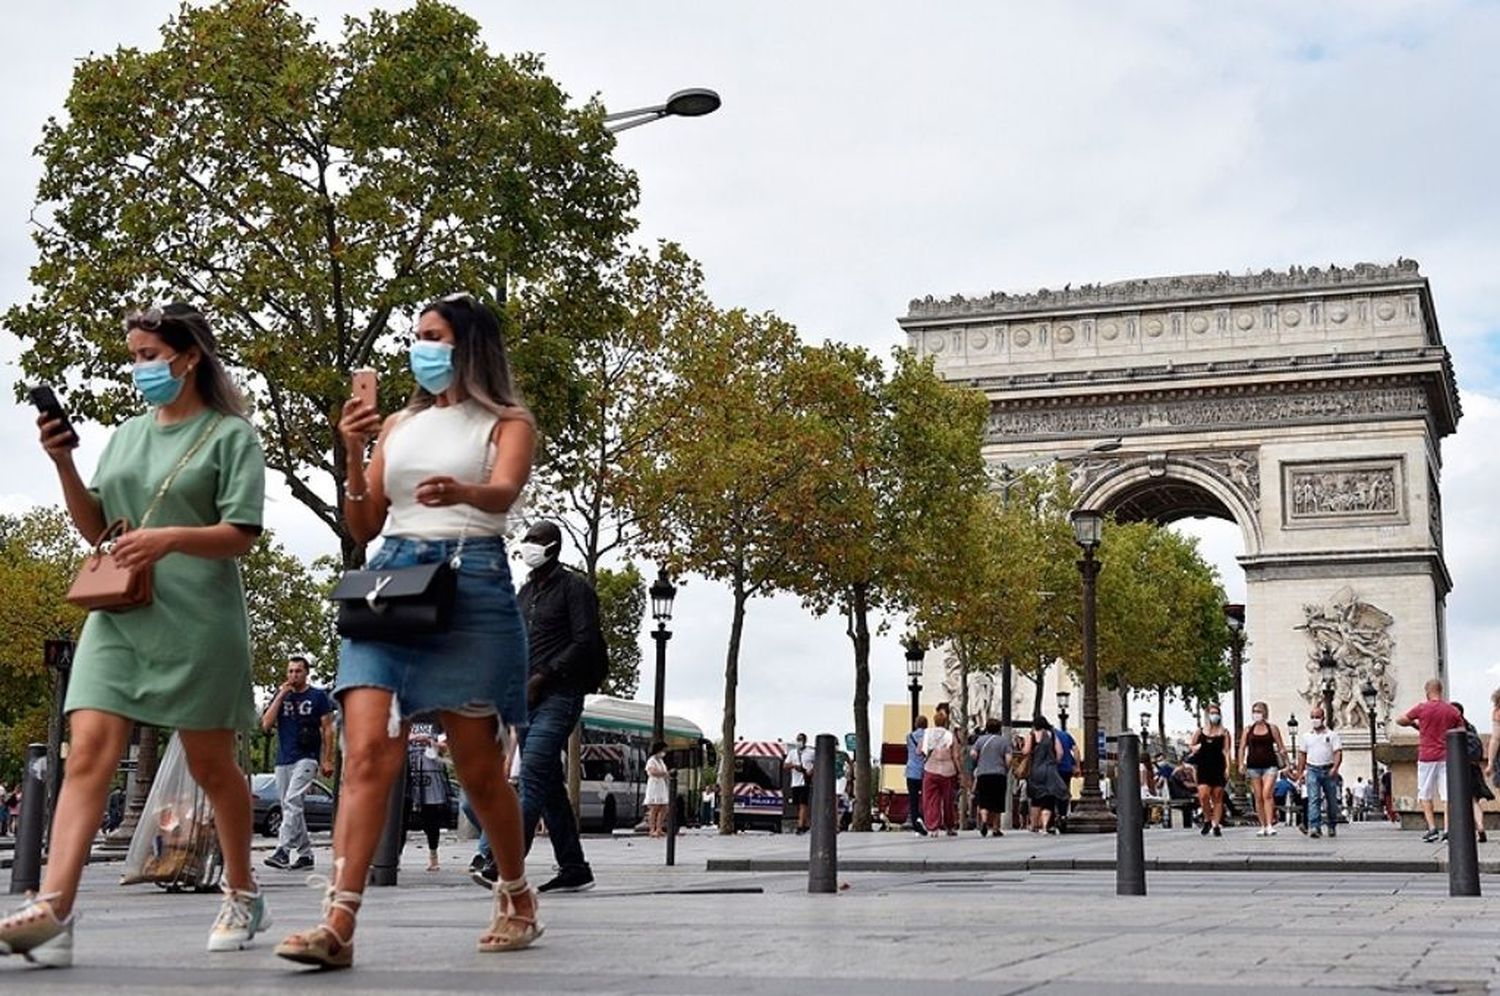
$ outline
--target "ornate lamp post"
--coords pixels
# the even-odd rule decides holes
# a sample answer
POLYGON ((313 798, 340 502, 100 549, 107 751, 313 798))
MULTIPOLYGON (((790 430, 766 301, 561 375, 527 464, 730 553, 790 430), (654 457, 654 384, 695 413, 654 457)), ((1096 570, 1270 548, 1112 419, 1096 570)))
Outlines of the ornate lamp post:
POLYGON ((603 119, 610 133, 616 133, 656 121, 668 116, 695 117, 709 114, 721 107, 721 99, 717 92, 706 88, 690 88, 672 93, 665 103, 606 115, 603 119))
POLYGON ((1057 708, 1060 728, 1065 732, 1067 728, 1068 709, 1070 702, 1070 692, 1065 690, 1061 690, 1056 693, 1057 708))
POLYGON ((1106 806, 1099 788, 1100 762, 1098 715, 1097 635, 1095 618, 1096 598, 1096 581, 1100 566, 1094 555, 1102 536, 1103 515, 1096 510, 1074 509, 1070 516, 1075 538, 1084 554, 1077 563, 1081 574, 1083 591, 1082 612, 1084 678, 1083 729, 1084 750, 1083 763, 1084 784, 1077 806, 1068 820, 1070 828, 1080 832, 1107 833, 1115 831, 1115 817, 1106 806))
POLYGON ((1376 725, 1377 721, 1376 710, 1378 699, 1378 691, 1367 678, 1361 689, 1361 696, 1365 704, 1369 721, 1372 783, 1377 811, 1383 811, 1382 788, 1379 773, 1379 767, 1375 754, 1377 732, 1376 725))
POLYGON ((1325 648, 1320 655, 1318 664, 1325 715, 1325 720, 1329 729, 1333 729, 1335 725, 1334 708, 1334 695, 1338 664, 1331 651, 1325 648))
POLYGON ((1142 753, 1142 757, 1149 757, 1149 735, 1151 714, 1143 710, 1140 714, 1140 721, 1142 753))
POLYGON ((909 679, 908 687, 911 697, 911 705, 909 729, 915 729, 920 711, 919 699, 922 687, 921 680, 926 649, 925 645, 915 637, 908 637, 904 642, 906 666, 909 679))
POLYGON ((1290 714, 1286 723, 1286 727, 1289 735, 1290 743, 1290 748, 1293 764, 1295 768, 1296 750, 1296 739, 1299 723, 1294 714, 1290 714))
MULTIPOLYGON (((1243 658, 1245 611, 1244 604, 1228 603, 1223 606, 1223 612, 1231 637, 1230 646, 1234 701, 1233 712, 1233 727, 1236 752, 1240 751, 1244 736, 1243 675, 1243 658)), ((1236 808, 1241 812, 1250 812, 1249 787, 1247 781, 1236 799, 1236 808)))
POLYGON ((656 643, 656 663, 653 708, 653 740, 664 741, 664 704, 666 657, 666 646, 672 635, 666 625, 670 621, 676 590, 663 569, 649 589, 652 606, 652 614, 658 625, 652 636, 656 643))

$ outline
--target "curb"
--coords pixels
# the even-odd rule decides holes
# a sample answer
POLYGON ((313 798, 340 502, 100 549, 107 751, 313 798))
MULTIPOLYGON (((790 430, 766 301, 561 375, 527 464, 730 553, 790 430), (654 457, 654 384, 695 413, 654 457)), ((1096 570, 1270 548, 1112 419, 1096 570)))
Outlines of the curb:
MULTIPOLYGON (((1435 874, 1446 872, 1448 863, 1443 859, 1397 860, 1356 860, 1338 861, 1247 857, 1240 859, 1146 859, 1146 871, 1169 872, 1212 871, 1217 872, 1275 872, 1435 874)), ((897 873, 1017 872, 1034 871, 1114 871, 1117 865, 1113 859, 1080 859, 1028 858, 1008 860, 886 860, 854 859, 839 861, 839 872, 897 873)), ((705 870, 711 873, 787 873, 808 871, 808 861, 793 859, 709 859, 705 870)), ((1481 874, 1500 874, 1500 861, 1480 862, 1481 874)))

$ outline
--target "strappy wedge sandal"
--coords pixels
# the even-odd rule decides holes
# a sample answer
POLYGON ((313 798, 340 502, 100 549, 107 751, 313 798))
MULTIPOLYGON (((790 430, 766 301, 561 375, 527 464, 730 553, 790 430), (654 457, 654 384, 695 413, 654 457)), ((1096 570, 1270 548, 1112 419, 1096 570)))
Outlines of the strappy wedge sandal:
POLYGON ((492 922, 488 930, 479 939, 477 948, 480 953, 490 953, 523 950, 544 934, 545 927, 536 916, 537 894, 523 878, 514 882, 497 882, 494 891, 492 922), (533 912, 529 917, 518 912, 514 896, 531 895, 533 912))
POLYGON ((334 910, 340 910, 354 920, 362 903, 362 894, 336 888, 344 862, 342 858, 335 860, 333 880, 318 876, 309 876, 308 881, 309 886, 326 888, 321 910, 325 921, 310 929, 289 935, 275 949, 275 955, 299 964, 313 965, 323 969, 349 968, 352 964, 354 951, 352 936, 344 937, 328 922, 334 910))

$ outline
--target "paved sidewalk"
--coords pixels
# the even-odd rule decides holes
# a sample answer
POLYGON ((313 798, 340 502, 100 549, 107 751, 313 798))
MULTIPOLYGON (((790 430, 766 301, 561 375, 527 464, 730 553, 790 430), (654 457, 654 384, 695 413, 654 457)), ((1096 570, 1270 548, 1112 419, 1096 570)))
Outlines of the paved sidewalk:
MULTIPOLYGON (((912 852, 974 858, 970 867, 946 871, 841 871, 837 895, 809 896, 802 872, 706 872, 710 860, 791 858, 808 847, 808 838, 689 834, 679 842, 679 867, 662 867, 663 842, 626 837, 585 841, 600 885, 591 893, 542 897, 547 934, 533 951, 479 956, 473 946, 488 917, 488 897, 466 879, 471 844, 450 838, 443 846, 441 872, 423 872, 425 849, 412 844, 397 888, 371 889, 360 920, 355 971, 313 974, 278 961, 269 950, 283 934, 317 921, 319 896, 299 875, 258 869, 277 921, 254 949, 210 956, 202 947, 218 901, 214 895, 170 895, 150 887, 118 887, 118 865, 91 865, 85 876, 74 969, 43 972, 0 958, 0 993, 447 993, 665 994, 910 996, 914 988, 964 996, 997 993, 1227 993, 1487 992, 1500 980, 1495 933, 1500 897, 1450 899, 1445 874, 1247 870, 1228 875, 1210 869, 1150 874, 1147 897, 1115 897, 1113 873, 1085 870, 987 872, 971 866, 999 847, 1061 855, 1113 844, 1084 838, 920 839, 895 834, 841 835, 840 851, 904 857, 912 852)), ((1268 851, 1331 850, 1328 843, 1235 831, 1216 841, 1178 832, 1154 844, 1189 857, 1267 845, 1268 851)), ((1405 854, 1415 836, 1372 826, 1367 832, 1340 834, 1337 847, 1405 854)), ((550 849, 541 837, 529 868, 534 881, 549 876, 550 849)), ((319 849, 317 871, 327 872, 328 851, 319 849)))

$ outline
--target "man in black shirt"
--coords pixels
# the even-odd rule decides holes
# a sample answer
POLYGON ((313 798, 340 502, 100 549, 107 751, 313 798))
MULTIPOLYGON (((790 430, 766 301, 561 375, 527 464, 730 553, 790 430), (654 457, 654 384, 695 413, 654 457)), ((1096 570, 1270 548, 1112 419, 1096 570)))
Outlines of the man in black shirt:
MULTIPOLYGON (((574 815, 566 790, 562 757, 568 738, 580 719, 585 695, 599 689, 607 669, 607 655, 600 626, 597 596, 585 576, 558 563, 563 538, 556 524, 544 521, 533 524, 518 547, 530 573, 517 598, 527 632, 529 648, 528 704, 530 725, 521 735, 521 791, 525 842, 528 853, 540 818, 545 820, 560 873, 539 887, 539 891, 583 891, 594 886, 594 876, 584 856, 574 815)), ((496 873, 492 865, 474 874, 481 885, 493 881, 496 873)))

